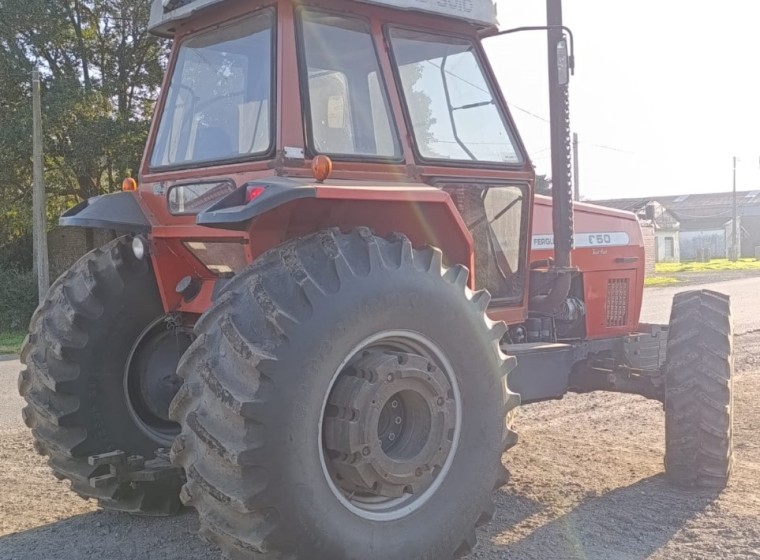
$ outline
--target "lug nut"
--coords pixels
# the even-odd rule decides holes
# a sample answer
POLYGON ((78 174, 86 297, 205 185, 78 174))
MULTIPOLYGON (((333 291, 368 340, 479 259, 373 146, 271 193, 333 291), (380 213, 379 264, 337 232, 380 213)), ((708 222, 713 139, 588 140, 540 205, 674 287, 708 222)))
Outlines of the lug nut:
POLYGON ((437 399, 437 403, 439 406, 443 406, 444 402, 445 402, 442 396, 437 399))
POLYGON ((391 404, 392 408, 397 408, 398 406, 398 401, 394 400, 391 404))
POLYGON ((387 379, 388 382, 392 382, 394 378, 393 374, 391 373, 392 374, 388 374, 387 379))
POLYGON ((363 447, 362 454, 365 456, 369 456, 371 451, 370 450, 370 449, 367 445, 364 449, 363 447))

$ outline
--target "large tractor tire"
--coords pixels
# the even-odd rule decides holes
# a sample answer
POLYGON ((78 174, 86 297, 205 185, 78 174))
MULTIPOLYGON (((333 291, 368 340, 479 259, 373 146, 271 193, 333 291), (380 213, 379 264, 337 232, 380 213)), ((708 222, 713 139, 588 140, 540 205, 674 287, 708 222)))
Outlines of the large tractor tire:
POLYGON ((490 519, 493 511, 492 490, 507 482, 500 456, 515 440, 504 419, 520 399, 508 391, 505 377, 516 361, 503 355, 498 346, 506 327, 485 317, 489 294, 466 289, 467 270, 460 266, 444 268, 438 249, 413 249, 409 240, 398 234, 383 240, 362 227, 346 235, 333 229, 290 241, 266 253, 228 284, 214 305, 196 324, 197 339, 183 358, 178 371, 185 382, 172 404, 171 417, 184 427, 172 450, 172 459, 187 471, 182 500, 199 511, 202 535, 219 546, 230 559, 349 560, 425 559, 450 560, 467 554, 475 542, 475 526, 490 519))
POLYGON ((175 514, 180 508, 179 492, 183 482, 180 470, 159 482, 122 482, 97 477, 107 476, 111 471, 108 464, 90 465, 89 457, 119 450, 130 456, 138 455, 149 461, 159 448, 169 448, 180 428, 168 419, 168 407, 180 383, 175 374, 178 359, 191 342, 190 335, 167 325, 154 276, 149 263, 134 258, 129 238, 120 238, 86 255, 54 283, 32 319, 21 357, 27 367, 19 376, 19 391, 28 404, 23 410, 24 421, 32 430, 37 451, 46 456, 57 478, 69 480, 74 491, 84 498, 96 498, 104 508, 148 515, 175 514))
POLYGON ((732 431, 733 403, 732 399, 733 353, 732 321, 729 297, 709 290, 678 293, 673 300, 668 337, 667 359, 665 369, 666 455, 666 471, 670 481, 682 486, 721 489, 725 487, 731 474, 733 462, 732 431))

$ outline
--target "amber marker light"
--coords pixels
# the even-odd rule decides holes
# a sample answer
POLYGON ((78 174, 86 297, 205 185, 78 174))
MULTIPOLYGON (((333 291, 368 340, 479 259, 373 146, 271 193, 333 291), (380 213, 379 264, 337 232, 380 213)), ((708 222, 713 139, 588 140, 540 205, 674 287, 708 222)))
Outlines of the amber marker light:
POLYGON ((137 191, 138 187, 137 181, 133 177, 128 177, 123 180, 122 185, 122 191, 126 192, 133 191, 137 191))
POLYGON ((331 174, 333 165, 331 159, 327 156, 323 155, 319 155, 314 157, 311 164, 313 175, 317 182, 324 182, 331 174))

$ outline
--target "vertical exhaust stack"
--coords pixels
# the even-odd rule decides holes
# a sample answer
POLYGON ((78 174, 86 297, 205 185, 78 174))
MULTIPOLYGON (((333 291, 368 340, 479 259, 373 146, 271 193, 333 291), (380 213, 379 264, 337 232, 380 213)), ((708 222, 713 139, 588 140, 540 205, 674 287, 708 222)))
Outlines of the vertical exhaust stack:
POLYGON ((568 271, 572 266, 571 257, 574 231, 573 212, 571 134, 569 112, 569 79, 572 63, 563 27, 561 0, 547 0, 548 54, 551 135, 553 224, 555 267, 560 271, 568 271))

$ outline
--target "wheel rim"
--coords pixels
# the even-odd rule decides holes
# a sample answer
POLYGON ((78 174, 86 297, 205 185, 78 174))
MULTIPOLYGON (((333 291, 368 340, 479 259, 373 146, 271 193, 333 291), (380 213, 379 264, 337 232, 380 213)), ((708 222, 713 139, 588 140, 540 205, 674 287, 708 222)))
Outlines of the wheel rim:
POLYGON ((358 516, 371 520, 388 521, 404 517, 421 507, 435 494, 449 471, 458 447, 461 429, 461 396, 456 378, 449 362, 438 346, 420 333, 409 331, 384 331, 366 339, 353 349, 334 374, 324 400, 319 430, 319 449, 323 471, 331 490, 343 505, 358 516))
POLYGON ((131 350, 127 361, 123 380, 125 400, 131 417, 141 431, 162 447, 169 447, 181 430, 180 426, 169 419, 168 412, 171 401, 178 391, 182 381, 176 374, 176 367, 181 357, 192 342, 192 333, 173 323, 168 316, 161 316, 148 325, 138 337, 131 350))

